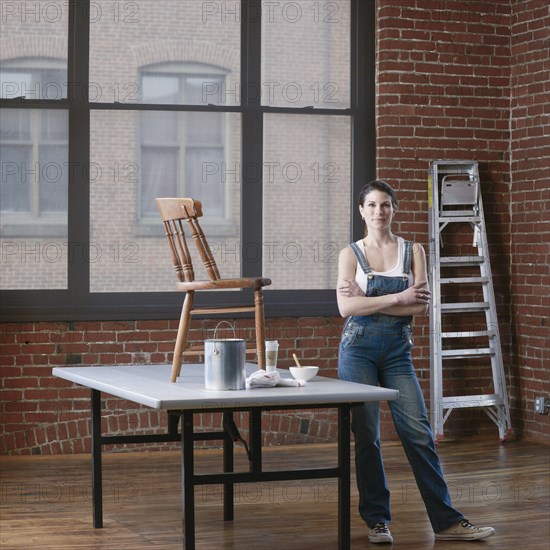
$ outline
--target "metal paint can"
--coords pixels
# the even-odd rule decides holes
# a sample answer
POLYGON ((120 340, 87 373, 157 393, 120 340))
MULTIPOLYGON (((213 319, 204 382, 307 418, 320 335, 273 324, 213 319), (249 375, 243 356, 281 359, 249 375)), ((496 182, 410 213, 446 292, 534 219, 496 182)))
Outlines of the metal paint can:
POLYGON ((223 339, 214 338, 205 340, 205 388, 211 390, 245 390, 246 370, 245 372, 246 352, 246 340, 237 338, 223 339))

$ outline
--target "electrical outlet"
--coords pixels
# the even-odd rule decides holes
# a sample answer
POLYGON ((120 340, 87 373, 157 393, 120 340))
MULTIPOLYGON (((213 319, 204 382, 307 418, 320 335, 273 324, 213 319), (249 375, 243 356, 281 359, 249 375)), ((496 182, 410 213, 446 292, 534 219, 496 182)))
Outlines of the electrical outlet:
POLYGON ((539 414, 546 415, 548 415, 550 411, 550 400, 547 398, 540 396, 535 399, 535 412, 539 414))

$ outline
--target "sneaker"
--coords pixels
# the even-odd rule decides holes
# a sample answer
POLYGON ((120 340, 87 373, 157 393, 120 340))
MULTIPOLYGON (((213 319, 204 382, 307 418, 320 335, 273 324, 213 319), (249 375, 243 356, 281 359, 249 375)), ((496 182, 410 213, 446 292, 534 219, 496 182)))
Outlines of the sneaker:
POLYGON ((369 527, 368 530, 368 540, 373 543, 393 543, 393 538, 387 525, 382 522, 377 523, 373 528, 369 527))
POLYGON ((441 532, 435 534, 435 540, 478 540, 486 538, 493 535, 495 531, 493 527, 477 527, 470 523, 467 519, 464 519, 441 532))

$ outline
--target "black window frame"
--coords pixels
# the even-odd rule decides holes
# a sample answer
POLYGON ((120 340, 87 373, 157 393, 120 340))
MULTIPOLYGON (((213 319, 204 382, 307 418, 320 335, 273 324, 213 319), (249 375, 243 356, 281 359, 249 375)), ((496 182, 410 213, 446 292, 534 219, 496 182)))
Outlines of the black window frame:
MULTIPOLYGON (((376 2, 369 0, 351 0, 350 72, 351 84, 350 108, 344 109, 274 107, 261 105, 261 100, 242 94, 240 106, 143 105, 136 103, 92 103, 83 91, 88 89, 89 74, 90 0, 69 1, 68 54, 68 98, 59 100, 0 99, 0 108, 51 109, 64 109, 69 111, 69 163, 75 166, 90 166, 90 113, 94 110, 198 110, 240 113, 242 118, 242 180, 241 211, 248 214, 242 216, 241 242, 262 242, 262 186, 247 178, 246 166, 262 166, 263 144, 263 117, 268 113, 347 116, 351 118, 352 137, 351 156, 350 238, 361 235, 362 228, 358 210, 355 205, 357 193, 364 182, 374 178, 376 173, 375 102, 375 30, 376 2)), ((180 314, 183 295, 178 292, 142 292, 90 293, 89 257, 76 253, 68 261, 67 290, 1 290, 2 322, 63 321, 88 321, 176 319, 180 314)), ((274 290, 265 292, 266 317, 338 316, 334 289, 317 290, 274 290)), ((261 0, 241 0, 241 81, 243 90, 249 89, 249 83, 261 83, 261 17, 250 18, 250 14, 261 14, 261 0)), ((68 199, 68 244, 77 246, 90 243, 90 183, 82 169, 71 172, 68 199)), ((242 294, 233 292, 203 293, 197 296, 198 305, 241 304, 242 294)), ((262 258, 242 254, 242 276, 262 276, 262 258)))

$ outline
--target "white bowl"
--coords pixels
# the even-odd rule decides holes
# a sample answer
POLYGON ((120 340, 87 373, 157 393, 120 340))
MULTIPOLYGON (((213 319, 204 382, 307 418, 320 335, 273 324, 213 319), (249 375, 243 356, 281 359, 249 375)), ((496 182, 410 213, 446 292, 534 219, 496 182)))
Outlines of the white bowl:
POLYGON ((315 377, 318 372, 319 368, 318 366, 304 366, 300 367, 290 367, 289 369, 292 375, 295 379, 307 381, 315 377))

